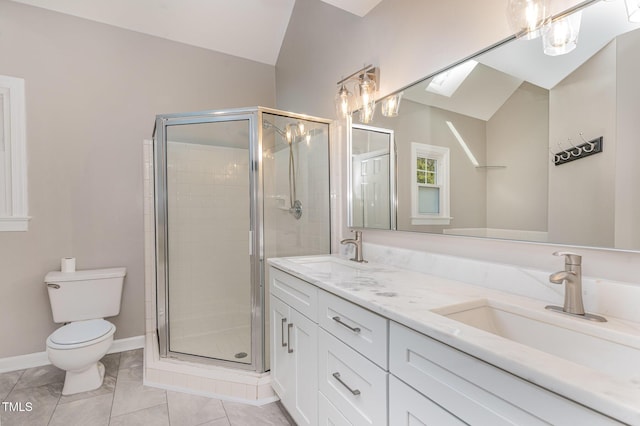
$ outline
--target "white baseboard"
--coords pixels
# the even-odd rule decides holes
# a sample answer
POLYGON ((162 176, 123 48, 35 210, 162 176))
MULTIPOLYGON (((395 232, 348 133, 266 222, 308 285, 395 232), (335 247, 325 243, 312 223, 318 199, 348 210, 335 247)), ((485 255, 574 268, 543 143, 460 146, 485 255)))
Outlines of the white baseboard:
POLYGON ((114 340, 112 345, 108 352, 108 354, 128 351, 137 349, 144 348, 145 344, 145 336, 143 335, 127 338, 114 340))
MULTIPOLYGON (((12 357, 0 358, 0 373, 13 371, 47 365, 51 364, 45 351, 36 353, 26 354, 12 357)), ((144 348, 144 336, 136 336, 128 338, 114 340, 114 341, 108 353, 114 353, 127 351, 142 348, 144 348)))

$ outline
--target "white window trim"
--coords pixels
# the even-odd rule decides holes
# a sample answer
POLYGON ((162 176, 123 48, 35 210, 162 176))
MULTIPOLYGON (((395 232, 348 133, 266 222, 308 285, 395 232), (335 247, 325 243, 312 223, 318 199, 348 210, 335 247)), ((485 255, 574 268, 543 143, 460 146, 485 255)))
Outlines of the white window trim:
POLYGON ((412 208, 411 221, 411 225, 449 225, 452 218, 450 215, 450 152, 449 148, 413 142, 411 144, 411 159, 412 163, 411 174, 411 196, 412 200, 411 204, 412 208), (438 160, 438 169, 437 174, 438 184, 440 188, 440 214, 436 215, 418 213, 418 185, 416 181, 417 171, 417 160, 418 156, 433 158, 438 160))
POLYGON ((0 165, 0 173, 4 174, 5 189, 7 196, 0 200, 0 212, 8 212, 0 214, 0 231, 27 231, 30 218, 28 212, 26 140, 25 84, 24 79, 6 76, 0 76, 0 89, 3 93, 8 94, 8 101, 4 105, 4 126, 0 131, 4 133, 4 144, 0 143, 0 149, 9 154, 4 165, 0 165))

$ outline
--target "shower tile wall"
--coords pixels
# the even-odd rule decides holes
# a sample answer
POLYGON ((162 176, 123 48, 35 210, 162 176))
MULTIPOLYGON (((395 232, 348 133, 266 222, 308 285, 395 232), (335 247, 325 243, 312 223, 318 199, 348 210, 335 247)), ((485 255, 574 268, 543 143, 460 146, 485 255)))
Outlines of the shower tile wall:
POLYGON ((249 187, 248 150, 196 144, 169 142, 167 184, 169 234, 169 279, 173 284, 170 295, 171 351, 201 354, 213 353, 230 360, 238 352, 250 353, 250 286, 248 229, 249 219, 249 187))

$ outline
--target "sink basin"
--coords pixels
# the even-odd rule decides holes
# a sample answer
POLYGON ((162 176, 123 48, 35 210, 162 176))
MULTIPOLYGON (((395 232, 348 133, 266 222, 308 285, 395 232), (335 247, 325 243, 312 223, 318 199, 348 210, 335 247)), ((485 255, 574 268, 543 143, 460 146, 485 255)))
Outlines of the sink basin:
POLYGON ((626 330, 622 326, 611 323, 594 323, 578 318, 574 318, 540 309, 527 308, 495 301, 490 299, 480 299, 474 301, 432 310, 431 311, 472 327, 556 356, 581 365, 624 380, 640 380, 640 337, 636 331, 626 330))
POLYGON ((287 259, 290 261, 311 269, 316 272, 334 275, 359 275, 365 268, 361 265, 355 262, 330 256, 314 256, 312 257, 297 257, 287 259))

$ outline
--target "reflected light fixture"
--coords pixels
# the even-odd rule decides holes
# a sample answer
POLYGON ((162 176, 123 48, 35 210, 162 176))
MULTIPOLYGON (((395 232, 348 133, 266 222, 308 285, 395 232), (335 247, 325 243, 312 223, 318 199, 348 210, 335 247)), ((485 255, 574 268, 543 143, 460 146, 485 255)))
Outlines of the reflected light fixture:
POLYGON ((399 109, 401 100, 404 92, 400 92, 389 96, 382 100, 381 109, 382 115, 386 117, 394 117, 398 116, 399 109))
POLYGON ((512 30, 518 38, 533 39, 541 35, 542 28, 550 21, 551 17, 549 10, 548 0, 509 0, 507 7, 507 17, 512 30))
POLYGON ((359 120, 363 123, 368 123, 372 121, 375 110, 376 102, 375 98, 379 81, 379 72, 378 68, 371 65, 368 65, 347 77, 341 80, 337 84, 339 89, 335 99, 335 105, 337 114, 339 119, 345 119, 351 116, 352 112, 359 109, 359 120), (350 86, 353 90, 348 90, 350 86), (357 96, 352 95, 355 92, 357 96))
POLYGON ((640 22, 640 0, 625 0, 628 16, 629 21, 632 22, 636 23, 640 22))
POLYGON ((543 31, 543 45, 545 55, 554 56, 565 54, 570 52, 576 48, 581 21, 582 11, 579 11, 552 22, 543 31))

